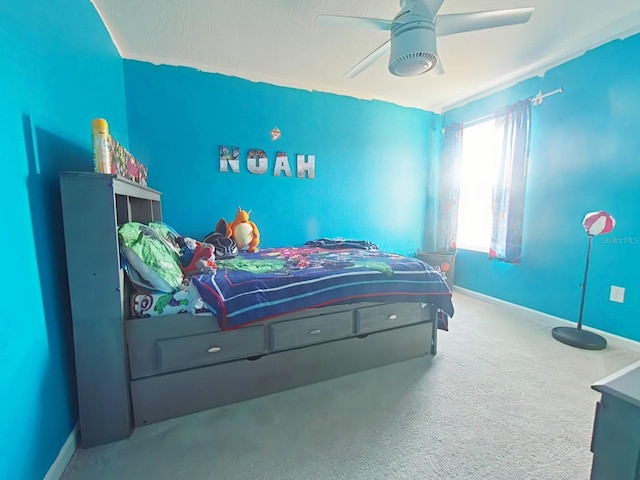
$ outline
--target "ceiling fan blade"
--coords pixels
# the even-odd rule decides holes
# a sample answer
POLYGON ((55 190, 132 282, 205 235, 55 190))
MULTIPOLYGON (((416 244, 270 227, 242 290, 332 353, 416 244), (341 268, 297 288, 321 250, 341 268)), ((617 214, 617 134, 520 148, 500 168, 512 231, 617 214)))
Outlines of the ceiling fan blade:
POLYGON ((435 18, 439 10, 444 2, 444 0, 416 0, 410 10, 411 14, 422 16, 431 19, 435 18))
POLYGON ((452 14, 440 15, 436 17, 435 26, 437 36, 443 36, 472 31, 497 27, 526 23, 530 18, 534 10, 533 7, 518 8, 470 13, 452 14))
POLYGON ((383 19, 356 17, 345 16, 327 15, 321 14, 316 17, 316 23, 320 25, 353 28, 360 28, 372 30, 390 30, 394 21, 383 19))
POLYGON ((389 40, 383 44, 371 53, 344 75, 345 78, 353 78, 361 72, 370 66, 383 56, 389 52, 390 48, 390 40, 389 40))

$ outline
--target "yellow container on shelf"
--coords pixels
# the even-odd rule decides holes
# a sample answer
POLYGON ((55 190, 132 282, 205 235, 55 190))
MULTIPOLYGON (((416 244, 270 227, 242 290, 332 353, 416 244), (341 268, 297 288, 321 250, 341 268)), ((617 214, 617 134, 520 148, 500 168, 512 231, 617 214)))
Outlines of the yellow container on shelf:
POLYGON ((109 132, 107 120, 100 118, 92 119, 91 127, 92 126, 93 151, 94 159, 94 170, 99 173, 112 173, 111 157, 109 145, 109 132))

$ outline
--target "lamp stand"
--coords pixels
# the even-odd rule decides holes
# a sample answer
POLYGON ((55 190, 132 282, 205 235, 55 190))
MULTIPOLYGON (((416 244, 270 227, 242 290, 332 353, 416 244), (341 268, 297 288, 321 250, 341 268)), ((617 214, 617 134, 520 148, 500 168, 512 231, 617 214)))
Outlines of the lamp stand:
POLYGON ((556 327, 552 329, 552 336, 557 340, 568 345, 580 348, 592 350, 600 350, 606 348, 607 344, 606 339, 592 332, 586 331, 582 329, 582 322, 584 305, 588 274, 589 262, 593 235, 588 235, 588 246, 582 289, 579 317, 577 327, 556 327))

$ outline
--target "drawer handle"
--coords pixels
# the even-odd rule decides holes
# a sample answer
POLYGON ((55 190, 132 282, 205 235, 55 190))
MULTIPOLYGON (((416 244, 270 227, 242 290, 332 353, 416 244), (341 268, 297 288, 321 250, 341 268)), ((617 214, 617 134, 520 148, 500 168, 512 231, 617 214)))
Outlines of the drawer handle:
POLYGON ((321 331, 320 329, 314 329, 309 332, 310 335, 316 335, 322 332, 321 331))
POLYGON ((221 349, 221 347, 219 347, 215 346, 217 347, 212 347, 207 350, 209 354, 210 353, 216 353, 220 351, 221 349))
POLYGON ((394 320, 397 319, 397 315, 396 314, 392 314, 388 316, 389 321, 390 320, 394 320))

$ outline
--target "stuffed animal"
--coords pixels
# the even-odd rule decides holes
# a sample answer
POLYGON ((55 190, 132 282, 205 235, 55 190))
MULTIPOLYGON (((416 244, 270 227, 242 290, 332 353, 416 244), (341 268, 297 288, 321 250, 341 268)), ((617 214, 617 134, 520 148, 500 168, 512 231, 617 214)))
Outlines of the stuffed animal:
POLYGON ((234 239, 217 232, 214 232, 206 237, 205 242, 213 246, 214 250, 215 258, 221 260, 236 258, 238 254, 238 249, 234 239))
POLYGON ((215 231, 209 234, 204 238, 203 243, 212 245, 214 249, 215 258, 222 260, 235 258, 238 254, 238 248, 234 239, 226 236, 227 228, 228 224, 224 218, 221 218, 216 225, 215 231))
POLYGON ((209 244, 200 242, 188 237, 179 237, 178 242, 181 247, 180 254, 180 267, 185 276, 212 272, 216 270, 214 247, 209 244))
POLYGON ((249 216, 252 211, 245 211, 238 207, 238 211, 234 220, 227 227, 226 236, 234 239, 237 245, 238 249, 246 249, 250 252, 254 252, 259 251, 257 247, 260 241, 260 234, 257 226, 253 222, 249 221, 249 216))

